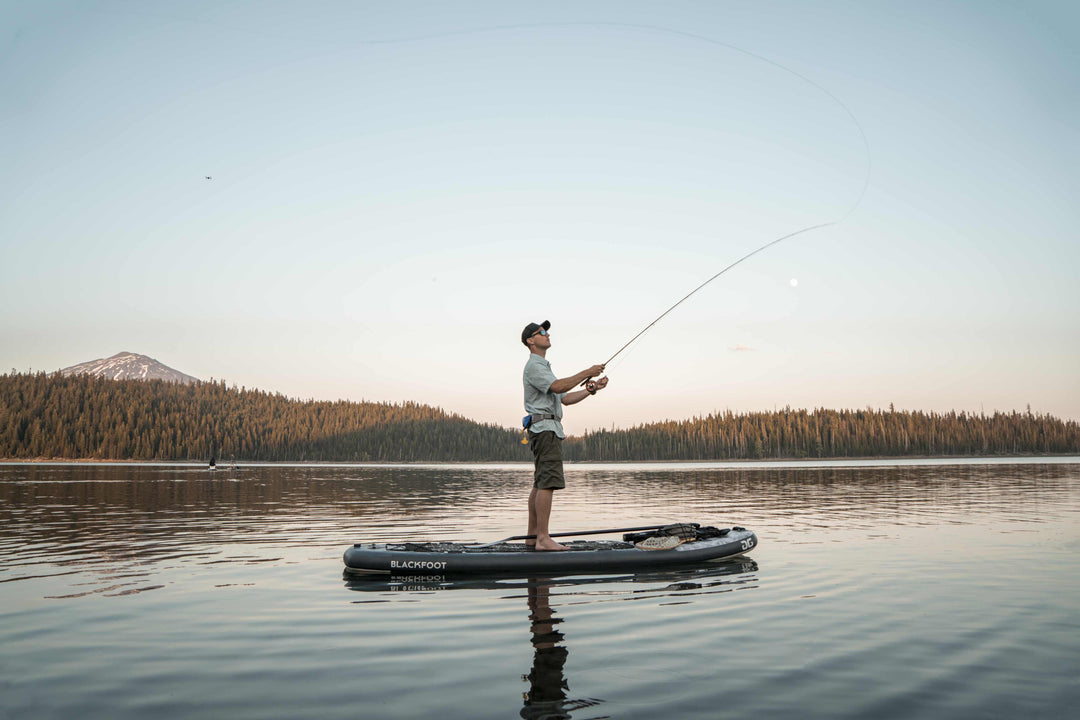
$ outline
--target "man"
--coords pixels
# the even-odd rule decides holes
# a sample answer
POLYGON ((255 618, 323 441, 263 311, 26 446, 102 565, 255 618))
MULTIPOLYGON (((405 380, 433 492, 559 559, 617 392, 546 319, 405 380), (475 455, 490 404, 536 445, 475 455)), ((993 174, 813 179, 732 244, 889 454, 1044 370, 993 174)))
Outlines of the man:
POLYGON ((561 424, 562 406, 576 404, 607 386, 608 380, 605 376, 594 382, 589 380, 603 372, 604 365, 595 365, 570 377, 557 380, 546 358, 546 352, 551 347, 550 322, 545 320, 542 324, 530 323, 522 330, 521 341, 531 351, 523 375, 525 409, 532 419, 528 427, 529 445, 534 457, 534 486, 529 497, 528 535, 535 535, 535 543, 526 541, 538 550, 553 551, 568 549, 550 538, 549 523, 554 490, 565 488, 560 441, 566 437, 561 424), (577 386, 587 381, 587 390, 574 390, 577 386))

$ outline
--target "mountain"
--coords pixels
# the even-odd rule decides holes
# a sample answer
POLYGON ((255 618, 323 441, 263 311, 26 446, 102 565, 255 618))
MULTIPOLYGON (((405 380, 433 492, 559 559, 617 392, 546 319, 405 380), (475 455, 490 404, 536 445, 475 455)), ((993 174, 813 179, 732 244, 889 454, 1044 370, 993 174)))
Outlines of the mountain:
POLYGON ((173 383, 189 384, 200 382, 197 378, 187 375, 169 367, 150 357, 130 352, 122 352, 110 357, 86 362, 60 370, 63 375, 87 375, 115 380, 149 380, 158 379, 173 383))

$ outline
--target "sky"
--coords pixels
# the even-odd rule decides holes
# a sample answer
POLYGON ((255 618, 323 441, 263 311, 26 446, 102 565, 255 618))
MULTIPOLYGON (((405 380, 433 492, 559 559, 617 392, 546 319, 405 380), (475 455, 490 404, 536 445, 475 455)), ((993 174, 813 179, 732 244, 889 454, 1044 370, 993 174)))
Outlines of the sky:
POLYGON ((551 321, 550 363, 559 378, 601 362, 692 289, 744 255, 796 232, 728 271, 673 311, 608 364, 609 388, 566 412, 569 433, 711 414, 794 408, 889 408, 942 412, 1032 411, 1080 421, 1080 7, 1074 2, 545 2, 145 2, 141 0, 0 3, 0 368, 47 372, 124 351, 142 353, 190 375, 307 399, 426 403, 486 423, 517 427, 522 413, 523 328, 529 322, 551 321))

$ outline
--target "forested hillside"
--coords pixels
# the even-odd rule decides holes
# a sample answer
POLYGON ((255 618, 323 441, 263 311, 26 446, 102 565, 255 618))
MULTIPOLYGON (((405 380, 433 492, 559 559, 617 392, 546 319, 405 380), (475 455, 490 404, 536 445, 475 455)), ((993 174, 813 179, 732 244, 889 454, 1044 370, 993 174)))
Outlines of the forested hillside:
MULTIPOLYGON (((78 376, 14 373, 0 376, 0 457, 18 459, 208 460, 212 452, 220 461, 530 461, 528 449, 520 444, 520 431, 476 422, 422 404, 304 401, 215 382, 182 385, 160 381, 116 380, 78 376)), ((593 432, 568 439, 563 449, 566 459, 586 461, 707 460, 779 458, 833 458, 875 456, 973 456, 1031 454, 1080 454, 1080 424, 1026 411, 988 415, 857 410, 784 410, 768 413, 720 413, 684 421, 648 424, 629 429, 593 432)), ((516 412, 517 396, 507 400, 516 412)))
POLYGON ((614 459, 639 460, 709 460, 777 458, 826 458, 880 456, 973 456, 1029 454, 1080 454, 1080 425, 1044 415, 1016 412, 987 415, 860 410, 784 410, 778 412, 739 414, 728 412, 685 421, 649 424, 626 430, 589 433, 568 446, 568 458, 587 460, 614 459))
POLYGON ((518 444, 519 434, 493 425, 482 425, 435 408, 413 403, 322 402, 297 400, 262 391, 228 387, 220 381, 184 385, 156 380, 111 380, 81 376, 14 373, 0 376, 0 458, 83 458, 154 460, 208 460, 212 452, 220 460, 275 461, 399 461, 524 460, 528 451, 518 444))

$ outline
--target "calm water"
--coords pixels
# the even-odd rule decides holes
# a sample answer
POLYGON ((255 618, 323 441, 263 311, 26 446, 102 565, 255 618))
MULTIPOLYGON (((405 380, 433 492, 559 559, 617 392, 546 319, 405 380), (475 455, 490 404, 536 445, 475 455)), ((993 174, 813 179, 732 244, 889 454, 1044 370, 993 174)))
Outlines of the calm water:
POLYGON ((683 572, 547 579, 362 581, 343 578, 341 552, 353 541, 405 538, 492 540, 522 532, 529 467, 248 467, 235 472, 171 466, 0 465, 0 718, 576 718, 1058 718, 1075 716, 1080 692, 1080 458, 1049 462, 712 466, 573 466, 554 513, 556 531, 689 521, 752 527, 762 544, 742 561, 683 572))

